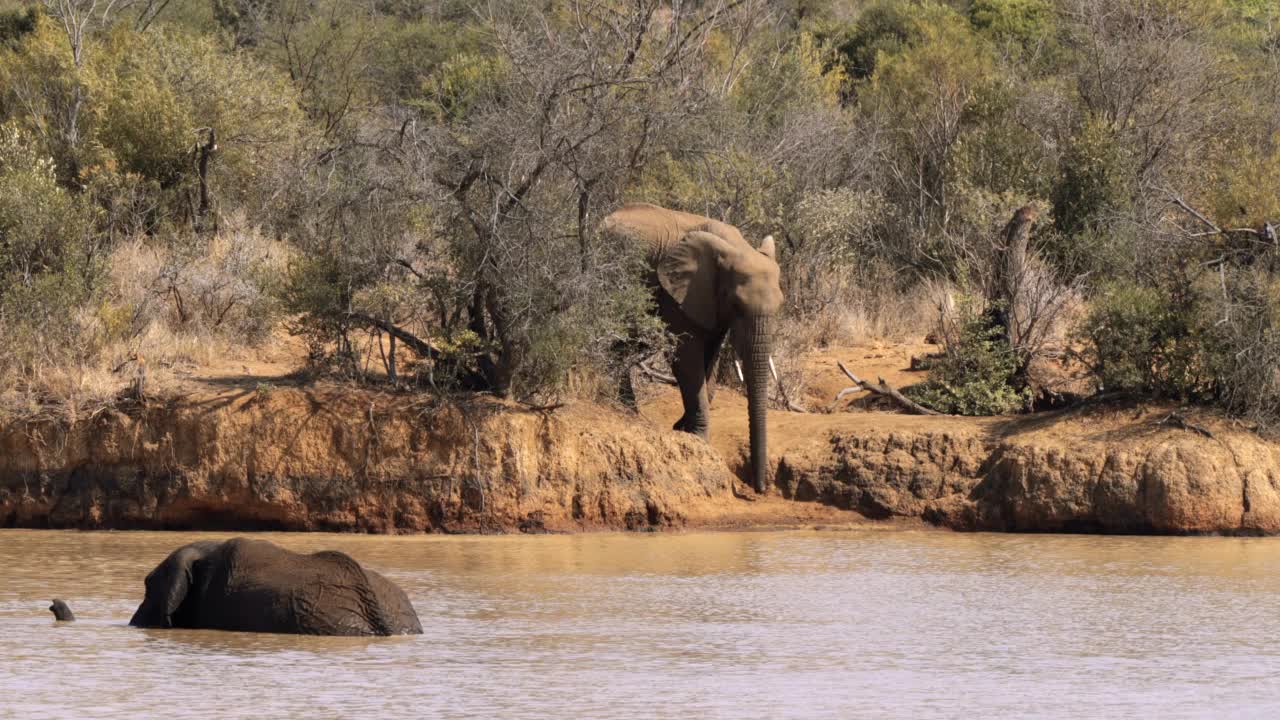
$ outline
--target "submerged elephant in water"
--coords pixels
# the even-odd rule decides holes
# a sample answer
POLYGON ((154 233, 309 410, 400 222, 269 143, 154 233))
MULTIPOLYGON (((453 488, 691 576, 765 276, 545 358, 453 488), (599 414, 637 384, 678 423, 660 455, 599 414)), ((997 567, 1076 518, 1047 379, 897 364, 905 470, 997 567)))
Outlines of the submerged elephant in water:
POLYGON ((308 555, 291 552, 266 541, 238 538, 226 541, 198 541, 175 550, 146 577, 146 594, 129 625, 151 628, 197 628, 257 632, 355 636, 422 634, 420 622, 404 591, 378 573, 362 568, 354 559, 338 551, 324 551, 308 555))
POLYGON ((650 266, 649 282, 656 298, 659 316, 678 339, 673 368, 682 395, 684 414, 673 428, 706 437, 708 430, 708 400, 705 383, 726 336, 730 334, 735 352, 745 365, 753 485, 758 492, 765 492, 768 477, 766 423, 771 344, 775 318, 783 302, 773 238, 767 236, 757 248, 748 243, 734 226, 702 216, 640 203, 626 205, 603 219, 602 232, 620 242, 637 244, 646 255, 650 266))

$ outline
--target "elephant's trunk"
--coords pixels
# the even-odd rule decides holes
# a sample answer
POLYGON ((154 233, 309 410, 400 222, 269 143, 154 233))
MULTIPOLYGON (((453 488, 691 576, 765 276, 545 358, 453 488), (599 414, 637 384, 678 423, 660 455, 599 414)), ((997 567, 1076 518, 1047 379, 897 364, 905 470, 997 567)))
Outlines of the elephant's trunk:
POLYGON ((768 476, 768 460, 766 423, 769 395, 768 391, 770 372, 769 362, 771 351, 772 330, 769 316, 756 316, 748 320, 746 327, 745 357, 749 418, 751 470, 754 488, 759 493, 765 492, 768 476))

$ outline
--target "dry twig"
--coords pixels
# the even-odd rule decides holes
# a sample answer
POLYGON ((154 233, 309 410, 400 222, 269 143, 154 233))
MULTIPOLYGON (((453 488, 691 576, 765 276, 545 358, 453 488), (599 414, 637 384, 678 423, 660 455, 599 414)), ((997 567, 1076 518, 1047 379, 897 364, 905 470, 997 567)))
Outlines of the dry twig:
POLYGON ((1169 426, 1197 433, 1207 438, 1214 439, 1213 433, 1206 428, 1192 423, 1179 413, 1175 412, 1171 412, 1164 418, 1154 423, 1159 426, 1169 426))
POLYGON ((652 368, 646 361, 641 361, 638 365, 639 370, 650 379, 670 385, 677 385, 677 381, 675 377, 667 373, 652 368))

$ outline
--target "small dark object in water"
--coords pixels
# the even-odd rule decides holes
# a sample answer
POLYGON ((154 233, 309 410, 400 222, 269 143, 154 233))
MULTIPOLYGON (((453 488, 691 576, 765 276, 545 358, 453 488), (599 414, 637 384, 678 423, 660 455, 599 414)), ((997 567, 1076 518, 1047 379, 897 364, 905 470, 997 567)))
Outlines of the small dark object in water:
POLYGON ((49 610, 55 615, 56 621, 65 622, 72 622, 76 619, 72 611, 65 601, 58 599, 53 599, 49 610))

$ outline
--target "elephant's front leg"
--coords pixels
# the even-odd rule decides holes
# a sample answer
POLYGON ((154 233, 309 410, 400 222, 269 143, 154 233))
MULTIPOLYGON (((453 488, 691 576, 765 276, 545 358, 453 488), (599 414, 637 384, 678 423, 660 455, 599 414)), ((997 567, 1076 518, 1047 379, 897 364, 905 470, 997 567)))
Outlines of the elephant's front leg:
POLYGON ((696 333, 680 336, 673 364, 673 371, 680 389, 684 408, 684 416, 675 424, 674 429, 692 433, 706 439, 708 435, 709 419, 709 406, 706 387, 707 340, 696 333))

